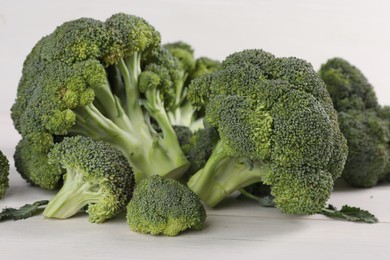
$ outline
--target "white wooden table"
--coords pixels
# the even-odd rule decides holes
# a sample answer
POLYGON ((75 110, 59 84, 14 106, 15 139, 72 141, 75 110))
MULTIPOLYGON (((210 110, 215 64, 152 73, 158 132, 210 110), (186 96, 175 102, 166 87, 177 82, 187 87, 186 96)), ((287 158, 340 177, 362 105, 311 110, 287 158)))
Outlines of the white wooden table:
MULTIPOLYGON (((372 212, 379 218, 380 222, 376 224, 361 224, 329 219, 321 215, 307 216, 295 216, 283 215, 275 208, 263 208, 250 201, 244 201, 233 198, 226 200, 216 208, 207 210, 208 216, 203 230, 186 232, 176 237, 156 237, 135 233, 129 230, 123 214, 103 224, 93 224, 88 222, 87 215, 82 214, 66 220, 46 219, 39 215, 26 220, 0 222, 0 259, 104 259, 279 259, 389 259, 390 231, 390 183, 370 189, 352 189, 339 184, 329 202, 340 207, 344 204, 359 206, 372 212)), ((50 199, 54 192, 45 191, 27 184, 19 175, 12 166, 10 176, 10 187, 5 196, 0 202, 0 207, 16 207, 42 199, 50 199)), ((0 119, 1 131, 2 141, 1 148, 11 160, 13 151, 19 137, 13 128, 12 123, 8 115, 1 114, 0 119)))

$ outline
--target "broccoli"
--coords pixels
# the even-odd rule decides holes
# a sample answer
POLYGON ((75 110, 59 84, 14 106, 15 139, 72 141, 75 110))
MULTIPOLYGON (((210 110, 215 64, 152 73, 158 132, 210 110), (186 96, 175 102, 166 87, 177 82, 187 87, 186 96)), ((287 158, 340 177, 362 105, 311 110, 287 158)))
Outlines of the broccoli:
POLYGON ((48 170, 40 171, 48 165, 44 158, 54 144, 59 143, 66 136, 80 135, 108 142, 123 152, 133 169, 137 181, 157 173, 167 177, 178 178, 185 172, 189 164, 181 148, 168 115, 182 94, 176 87, 182 83, 184 73, 179 61, 164 47, 160 44, 160 34, 143 19, 135 16, 118 13, 103 22, 88 18, 82 18, 64 23, 52 33, 42 38, 35 46, 25 60, 16 100, 11 110, 14 125, 23 138, 15 155, 16 167, 23 177, 32 183, 47 189, 58 187, 61 180, 60 168, 54 169, 51 175, 48 170), (37 154, 40 159, 41 165, 33 160, 37 154), (161 132, 157 132, 153 126, 157 124, 161 132))
POLYGON ((191 46, 183 42, 176 42, 174 43, 165 44, 164 47, 168 49, 171 54, 179 60, 180 66, 183 72, 181 76, 182 80, 177 82, 175 86, 177 95, 173 106, 170 107, 167 113, 170 120, 173 125, 187 126, 193 131, 203 127, 203 114, 196 111, 186 97, 188 86, 193 79, 202 75, 210 73, 218 69, 220 62, 212 60, 206 57, 202 57, 198 59, 194 59, 194 52, 191 46))
MULTIPOLYGON (((343 205, 339 211, 336 207, 330 204, 326 206, 316 213, 329 217, 329 218, 340 219, 347 221, 355 222, 376 223, 378 222, 378 219, 372 214, 366 210, 360 208, 347 205, 343 205)), ((261 206, 266 207, 273 207, 275 206, 271 192, 271 187, 260 182, 258 182, 240 190, 242 193, 239 198, 248 198, 257 201, 261 206)))
POLYGON ((9 182, 8 178, 9 172, 9 164, 8 160, 4 154, 0 151, 0 199, 3 197, 7 190, 9 186, 9 182))
POLYGON ((347 111, 351 109, 357 110, 374 109, 380 108, 373 88, 359 69, 349 63, 345 60, 340 58, 332 58, 322 65, 318 73, 319 75, 325 83, 333 102, 336 112, 347 111))
MULTIPOLYGON (((378 116, 384 121, 386 129, 390 131, 390 106, 382 106, 378 111, 378 116)), ((386 148, 388 157, 386 166, 385 167, 384 171, 384 175, 386 175, 386 181, 389 181, 390 183, 390 138, 388 138, 386 148)))
POLYGON ((338 120, 341 131, 347 140, 349 149, 348 157, 341 177, 352 186, 359 187, 372 187, 385 178, 388 171, 387 169, 389 162, 389 150, 388 146, 389 138, 389 129, 386 120, 382 119, 379 113, 381 108, 377 101, 375 93, 373 88, 364 76, 357 68, 340 58, 332 58, 322 65, 319 71, 319 75, 323 79, 335 105, 338 115, 338 120))
POLYGON ((111 218, 124 209, 131 198, 134 185, 134 176, 127 160, 121 152, 108 143, 101 141, 94 141, 90 138, 79 136, 67 137, 61 142, 54 145, 48 156, 49 163, 56 164, 60 164, 66 171, 64 178, 64 183, 62 187, 58 192, 49 202, 43 213, 47 217, 52 218, 65 219, 74 215, 83 208, 87 206, 86 212, 89 214, 89 221, 95 223, 101 223, 111 218))
POLYGON ((132 198, 127 207, 127 221, 130 227, 133 231, 155 235, 162 234, 168 236, 176 236, 181 232, 188 229, 201 230, 206 218, 206 212, 204 207, 199 198, 186 186, 173 179, 164 179, 157 174, 141 181, 136 187, 132 198))
POLYGON ((317 75, 310 64, 303 60, 295 58, 277 58, 271 54, 261 50, 246 50, 229 56, 222 62, 221 69, 194 79, 189 88, 188 97, 196 108, 205 108, 205 121, 219 132, 219 139, 204 167, 190 178, 188 185, 204 202, 213 207, 231 193, 249 185, 260 181, 271 186, 271 190, 276 206, 285 213, 294 214, 314 214, 322 208, 329 197, 335 180, 341 174, 347 155, 347 147, 346 142, 339 129, 336 114, 330 97, 323 82, 317 75))

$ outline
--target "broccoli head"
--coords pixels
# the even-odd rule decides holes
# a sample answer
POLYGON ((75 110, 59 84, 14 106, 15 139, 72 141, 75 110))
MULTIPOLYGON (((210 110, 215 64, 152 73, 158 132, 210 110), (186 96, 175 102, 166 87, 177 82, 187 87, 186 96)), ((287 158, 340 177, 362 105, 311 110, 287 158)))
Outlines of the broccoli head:
POLYGON ((176 236, 181 232, 188 229, 201 230, 206 217, 206 212, 199 198, 186 186, 172 179, 164 179, 156 174, 140 182, 136 187, 132 198, 127 207, 127 221, 130 227, 133 231, 155 235, 161 234, 168 236, 176 236))
POLYGON ((356 110, 375 109, 379 107, 374 90, 372 86, 358 68, 355 67, 345 60, 340 58, 332 58, 322 65, 319 71, 319 75, 324 81, 332 99, 337 112, 346 111, 352 109, 356 110))
POLYGON ((374 90, 362 73, 355 67, 344 60, 339 58, 332 58, 322 65, 319 74, 324 81, 335 105, 338 115, 338 120, 340 128, 348 143, 349 151, 348 157, 341 177, 352 186, 359 187, 372 187, 385 178, 389 162, 389 150, 388 146, 389 138, 389 128, 386 123, 385 112, 382 113, 384 118, 380 116, 382 108, 378 104, 374 90))
POLYGON ((4 195, 9 186, 9 182, 8 178, 9 172, 9 164, 8 160, 4 154, 0 151, 0 200, 4 195))
POLYGON ((127 160, 122 153, 111 145, 102 141, 94 141, 90 138, 79 136, 67 137, 61 142, 54 145, 48 156, 49 163, 60 165, 66 172, 64 176, 64 183, 62 187, 54 197, 50 201, 43 213, 46 217, 52 218, 65 219, 74 215, 86 206, 90 222, 99 223, 103 222, 115 216, 118 212, 123 211, 131 198, 134 185, 134 176, 127 160))
POLYGON ((137 181, 156 173, 178 179, 189 166, 168 116, 168 112, 174 105, 176 100, 182 98, 182 94, 176 87, 185 72, 180 63, 169 51, 160 44, 160 34, 148 23, 143 19, 135 16, 120 13, 112 16, 104 22, 88 18, 82 18, 64 23, 52 33, 42 38, 34 47, 25 60, 16 100, 12 108, 12 118, 16 128, 22 136, 23 140, 15 157, 17 169, 28 181, 48 189, 58 186, 61 178, 58 169, 53 170, 53 176, 40 172, 44 166, 44 154, 48 152, 53 145, 61 141, 63 137, 80 135, 108 142, 123 152, 134 170, 137 181), (41 164, 31 161, 37 153, 41 156, 41 164), (161 132, 157 133, 152 124, 158 125, 161 132))
POLYGON ((343 179, 352 186, 359 187, 370 187, 374 186, 385 178, 387 174, 385 170, 389 162, 388 144, 389 138, 389 130, 384 123, 384 121, 379 118, 376 112, 367 110, 365 111, 350 110, 346 112, 340 112, 339 115, 340 128, 348 142, 349 152, 348 156, 342 176, 343 179))
POLYGON ((222 69, 200 77, 192 81, 188 95, 196 108, 205 107, 205 121, 219 132, 219 139, 204 167, 191 177, 187 185, 210 206, 214 206, 234 191, 260 181, 270 186, 276 206, 284 212, 292 214, 312 214, 318 212, 328 199, 333 188, 334 180, 340 176, 346 159, 347 151, 346 141, 340 132, 332 102, 323 82, 317 75, 310 64, 297 58, 277 58, 271 54, 261 50, 247 50, 230 55, 222 63, 222 69))

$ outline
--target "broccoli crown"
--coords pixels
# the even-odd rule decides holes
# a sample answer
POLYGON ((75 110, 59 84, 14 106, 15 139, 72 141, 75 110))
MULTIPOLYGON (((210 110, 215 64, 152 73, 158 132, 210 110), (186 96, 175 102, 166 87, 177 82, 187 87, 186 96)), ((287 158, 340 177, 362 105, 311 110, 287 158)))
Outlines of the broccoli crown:
POLYGON ((319 71, 319 75, 325 83, 328 90, 333 101, 335 109, 339 112, 351 109, 357 110, 372 109, 378 108, 378 104, 376 96, 372 86, 367 80, 360 70, 346 61, 340 58, 334 58, 329 60, 324 64, 322 65, 319 71))
POLYGON ((389 151, 388 145, 389 137, 389 128, 386 122, 385 110, 382 110, 377 101, 375 93, 373 88, 361 72, 357 68, 340 58, 332 58, 322 65, 318 73, 325 83, 335 105, 341 130, 348 142, 349 152, 348 158, 341 177, 348 183, 353 186, 360 187, 372 187, 385 178, 388 167, 389 151))
MULTIPOLYGON (((170 52, 160 45, 160 34, 143 19, 135 16, 120 13, 112 16, 104 22, 88 18, 82 18, 64 23, 52 33, 42 38, 34 47, 24 62, 22 77, 19 83, 16 101, 11 110, 15 127, 22 135, 24 152, 18 151, 16 163, 24 176, 35 176, 28 179, 33 183, 43 187, 55 187, 56 183, 40 185, 47 180, 40 180, 40 167, 35 163, 30 161, 32 154, 40 153, 42 156, 49 151, 59 137, 78 135, 87 136, 95 140, 101 140, 109 142, 124 153, 132 167, 138 180, 150 175, 156 174, 156 168, 160 169, 160 174, 165 175, 178 171, 182 173, 188 168, 188 163, 181 149, 168 115, 167 109, 174 106, 178 96, 183 96, 176 86, 184 73, 179 61, 170 52), (161 133, 157 134, 151 124, 151 120, 160 126, 161 133)), ((58 174, 57 169, 54 173, 53 183, 58 174)))
POLYGON ((131 198, 134 185, 134 175, 126 159, 121 152, 113 147, 109 144, 102 141, 94 141, 90 138, 79 136, 74 137, 66 137, 61 143, 54 145, 48 156, 50 164, 59 164, 65 169, 64 184, 60 190, 50 201, 44 212, 45 217, 59 218, 62 219, 70 217, 77 213, 81 209, 88 205, 87 213, 91 222, 100 223, 115 216, 119 212, 125 209, 128 202, 131 198))
POLYGON ((0 151, 0 200, 4 195, 9 186, 9 182, 8 178, 9 172, 9 162, 5 155, 0 151))
MULTIPOLYGON (((252 161, 247 170, 248 179, 231 177, 231 180, 239 179, 233 189, 238 189, 260 180, 271 187, 276 204, 283 212, 301 214, 312 214, 322 208, 329 196, 335 179, 340 176, 346 159, 347 151, 346 142, 339 129, 335 112, 324 84, 316 74, 311 65, 305 61, 295 58, 276 58, 271 54, 261 50, 247 50, 230 55, 222 63, 222 69, 194 80, 190 87, 189 98, 197 108, 206 108, 205 121, 219 132, 220 140, 204 168, 190 179, 189 185, 191 188, 203 190, 203 185, 208 185, 206 179, 211 177, 216 166, 221 168, 220 161, 227 157, 234 158, 246 158, 252 161), (261 169, 256 169, 258 163, 261 169)), ((218 200, 210 202, 214 206, 218 200)), ((231 193, 225 190, 222 194, 231 193)), ((229 179, 225 175, 224 180, 229 179)))
POLYGON ((380 181, 384 179, 387 173, 385 170, 388 164, 389 158, 388 144, 389 138, 389 128, 386 126, 384 121, 379 118, 376 112, 367 110, 366 111, 350 110, 348 112, 339 112, 339 117, 340 127, 342 132, 348 141, 349 153, 342 176, 350 185, 358 187, 371 187, 375 185, 380 181))
MULTIPOLYGON (((390 106, 382 106, 378 111, 378 116, 383 120, 384 120, 385 127, 390 131, 390 106)), ((389 157, 385 168, 384 171, 385 176, 386 174, 386 180, 389 181, 390 181, 390 137, 387 142, 387 153, 389 157)))
POLYGON ((49 164, 47 156, 48 151, 43 151, 35 147, 29 142, 25 139, 19 141, 16 147, 14 155, 15 166, 17 170, 25 180, 33 185, 36 185, 45 189, 50 190, 54 190, 58 188, 62 183, 62 176, 64 172, 60 165, 56 164, 49 164))
POLYGON ((153 235, 163 234, 169 236, 176 236, 181 232, 188 229, 200 230, 202 228, 206 218, 206 212, 199 198, 186 186, 172 179, 164 179, 157 175, 143 180, 136 187, 132 198, 127 207, 127 221, 131 229, 137 232, 144 233, 149 233, 153 235))

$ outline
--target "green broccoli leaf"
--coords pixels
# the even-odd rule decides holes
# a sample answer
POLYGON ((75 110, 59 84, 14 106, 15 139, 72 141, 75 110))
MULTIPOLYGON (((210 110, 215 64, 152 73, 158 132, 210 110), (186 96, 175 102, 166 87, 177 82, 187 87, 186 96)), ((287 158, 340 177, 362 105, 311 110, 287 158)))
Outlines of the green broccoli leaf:
POLYGON ((337 210, 337 208, 330 204, 329 204, 327 208, 323 208, 320 213, 326 216, 333 218, 340 218, 349 221, 355 222, 376 223, 378 222, 378 219, 372 214, 366 210, 361 209, 357 207, 353 207, 346 205, 342 206, 341 210, 337 210))
POLYGON ((15 208, 7 208, 3 209, 0 213, 0 222, 7 220, 17 220, 26 219, 33 216, 43 209, 40 208, 48 204, 48 200, 40 200, 42 201, 37 201, 31 204, 27 204, 17 209, 15 208))

